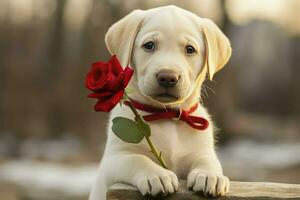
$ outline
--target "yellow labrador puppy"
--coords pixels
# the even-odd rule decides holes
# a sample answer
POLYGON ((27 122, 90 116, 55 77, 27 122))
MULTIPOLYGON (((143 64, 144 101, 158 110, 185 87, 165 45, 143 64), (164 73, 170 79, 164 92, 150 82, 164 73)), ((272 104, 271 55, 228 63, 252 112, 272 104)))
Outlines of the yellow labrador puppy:
MULTIPOLYGON (((135 74, 129 84, 136 92, 129 95, 132 99, 146 105, 161 108, 169 107, 187 110, 199 102, 201 86, 207 74, 209 79, 226 64, 231 54, 231 49, 229 40, 211 20, 199 17, 194 14, 175 6, 167 6, 146 10, 135 10, 109 28, 105 39, 107 47, 111 54, 116 54, 123 66, 130 65, 135 69, 135 74)), ((208 119, 209 125, 205 130, 199 130, 192 127, 184 121, 169 119, 150 122, 153 143, 161 150, 170 170, 163 169, 149 151, 149 147, 145 141, 138 144, 131 144, 123 142, 111 130, 113 117, 121 116, 133 119, 133 114, 127 106, 116 106, 111 114, 108 129, 108 137, 105 151, 99 169, 98 176, 91 192, 90 200, 105 200, 107 187, 117 182, 127 183, 137 187, 143 195, 149 194, 153 196, 160 194, 168 194, 176 192, 178 188, 178 178, 186 178, 190 189, 196 192, 201 192, 205 195, 213 196, 224 195, 229 189, 229 179, 223 175, 222 168, 214 150, 214 128, 206 109, 200 104, 192 114, 208 119)), ((150 113, 139 111, 142 115, 150 113)))

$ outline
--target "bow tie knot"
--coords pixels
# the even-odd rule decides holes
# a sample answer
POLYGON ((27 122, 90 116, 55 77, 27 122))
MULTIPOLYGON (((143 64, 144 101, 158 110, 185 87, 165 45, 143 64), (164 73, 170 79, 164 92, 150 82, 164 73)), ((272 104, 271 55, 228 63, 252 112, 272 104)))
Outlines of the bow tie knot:
MULTIPOLYGON (((151 113, 152 114, 144 115, 143 118, 146 121, 152 121, 162 119, 169 119, 180 120, 185 122, 190 126, 196 129, 201 130, 205 130, 208 126, 209 125, 208 121, 204 118, 197 116, 191 115, 198 107, 198 103, 196 104, 188 110, 182 110, 181 108, 175 109, 168 109, 170 108, 162 109, 156 108, 151 106, 142 104, 133 100, 130 100, 136 109, 151 113)), ((126 100, 123 104, 127 105, 130 103, 126 100)))

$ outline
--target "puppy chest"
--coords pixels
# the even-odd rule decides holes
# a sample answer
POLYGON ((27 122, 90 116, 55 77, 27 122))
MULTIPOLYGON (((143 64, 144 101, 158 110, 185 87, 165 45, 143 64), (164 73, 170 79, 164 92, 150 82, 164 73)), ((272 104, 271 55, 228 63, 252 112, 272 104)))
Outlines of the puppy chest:
POLYGON ((162 151, 164 158, 168 161, 170 165, 177 168, 179 164, 185 162, 185 157, 191 155, 200 153, 201 154, 205 153, 206 149, 210 147, 213 143, 209 136, 208 132, 196 130, 183 123, 184 122, 170 120, 172 121, 164 121, 156 123, 151 123, 152 138, 153 142, 160 151, 162 151))
POLYGON ((177 128, 175 124, 170 122, 166 122, 162 121, 163 122, 151 123, 151 131, 152 133, 151 138, 158 149, 162 151, 165 156, 172 157, 172 155, 176 153, 178 149, 175 147, 178 147, 178 132, 177 128))

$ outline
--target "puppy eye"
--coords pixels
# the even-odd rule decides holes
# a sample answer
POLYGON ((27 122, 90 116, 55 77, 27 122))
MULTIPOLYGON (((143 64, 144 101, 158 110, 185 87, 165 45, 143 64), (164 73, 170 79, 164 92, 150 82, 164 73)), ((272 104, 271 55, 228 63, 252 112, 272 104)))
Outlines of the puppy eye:
POLYGON ((186 53, 191 55, 192 54, 196 53, 196 51, 194 47, 190 45, 189 45, 187 46, 186 47, 186 53))
POLYGON ((150 41, 151 42, 148 42, 144 44, 143 43, 143 48, 147 51, 153 51, 155 49, 155 45, 154 42, 150 41))

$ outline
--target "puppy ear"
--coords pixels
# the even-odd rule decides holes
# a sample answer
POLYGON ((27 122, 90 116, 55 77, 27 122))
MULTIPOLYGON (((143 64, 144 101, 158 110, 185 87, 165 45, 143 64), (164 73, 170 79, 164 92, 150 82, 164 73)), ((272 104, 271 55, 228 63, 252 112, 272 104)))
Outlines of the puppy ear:
POLYGON ((135 39, 140 28, 143 20, 145 11, 140 10, 136 10, 134 11, 133 11, 110 27, 105 36, 105 40, 106 46, 109 51, 113 56, 114 53, 118 57, 120 61, 122 66, 126 66, 130 64, 131 57, 133 49, 135 39))
POLYGON ((208 75, 210 80, 212 80, 215 73, 222 69, 229 59, 232 51, 230 43, 228 39, 223 33, 217 26, 215 23, 208 19, 204 18, 201 19, 201 20, 203 36, 206 49, 206 63, 208 70, 208 75))

